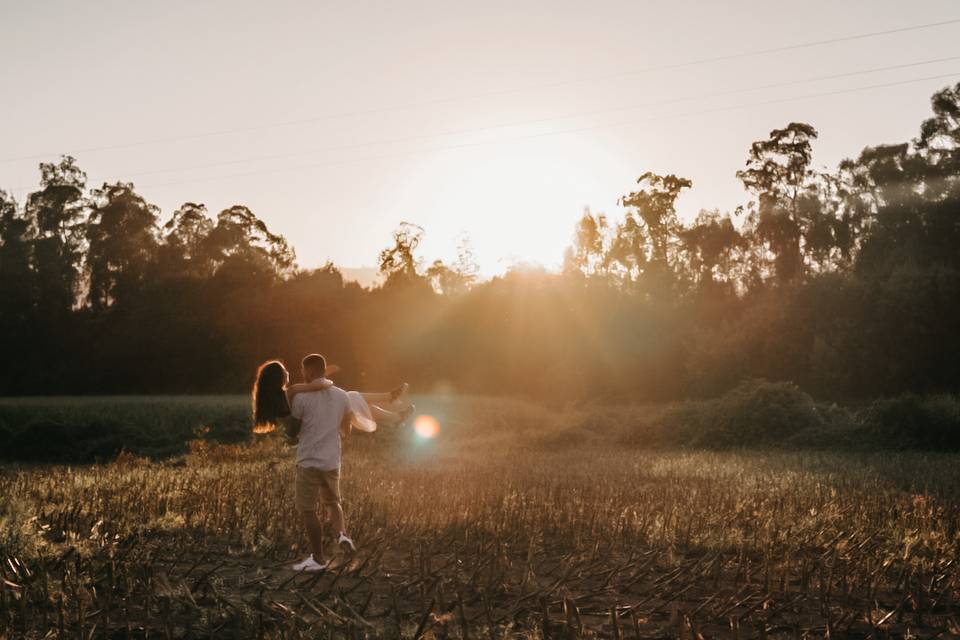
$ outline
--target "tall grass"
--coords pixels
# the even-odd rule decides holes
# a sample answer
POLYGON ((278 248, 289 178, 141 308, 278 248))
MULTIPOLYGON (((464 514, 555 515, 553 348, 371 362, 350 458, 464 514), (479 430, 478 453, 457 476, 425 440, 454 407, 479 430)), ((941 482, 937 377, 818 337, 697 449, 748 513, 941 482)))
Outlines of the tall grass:
MULTIPOLYGON (((328 550, 335 564, 325 575, 296 575, 287 568, 305 549, 299 522, 292 508, 292 452, 272 437, 234 445, 194 439, 182 455, 157 461, 124 453, 108 465, 11 467, 0 478, 0 636, 61 636, 242 637, 618 637, 877 637, 948 634, 960 610, 956 595, 960 584, 960 466, 950 454, 752 450, 712 451, 623 446, 624 435, 669 424, 662 408, 607 408, 562 412, 512 402, 437 397, 417 399, 421 410, 439 418, 442 430, 434 439, 420 439, 409 428, 354 435, 345 446, 343 491, 350 530, 361 546, 356 556, 328 550)), ((735 416, 742 401, 727 400, 735 416)))

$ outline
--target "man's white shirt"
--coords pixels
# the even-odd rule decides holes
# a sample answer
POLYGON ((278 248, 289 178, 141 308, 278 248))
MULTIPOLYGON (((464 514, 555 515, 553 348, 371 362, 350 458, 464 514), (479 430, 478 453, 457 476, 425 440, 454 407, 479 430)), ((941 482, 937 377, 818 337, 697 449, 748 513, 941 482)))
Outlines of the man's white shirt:
POLYGON ((332 386, 321 391, 299 393, 294 398, 291 410, 293 417, 301 421, 297 451, 297 466, 327 470, 339 469, 341 460, 341 443, 340 426, 344 418, 351 410, 347 393, 338 387, 332 386))

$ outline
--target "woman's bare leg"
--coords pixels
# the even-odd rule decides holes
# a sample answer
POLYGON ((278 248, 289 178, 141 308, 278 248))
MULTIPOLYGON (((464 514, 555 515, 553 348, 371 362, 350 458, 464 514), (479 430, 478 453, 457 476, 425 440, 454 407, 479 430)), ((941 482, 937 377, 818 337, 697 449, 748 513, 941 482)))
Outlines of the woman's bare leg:
POLYGON ((370 405, 376 404, 383 406, 396 405, 399 400, 404 397, 409 386, 405 383, 396 390, 387 392, 360 392, 366 402, 370 405))
POLYGON ((371 414, 375 421, 378 425, 391 427, 400 425, 409 419, 415 411, 414 405, 408 404, 405 408, 399 411, 392 411, 376 405, 370 405, 371 414))
POLYGON ((362 396, 371 406, 375 404, 390 404, 392 401, 392 396, 391 392, 359 392, 362 396))
POLYGON ((385 409, 374 404, 370 404, 370 409, 373 417, 377 424, 385 426, 394 426, 403 421, 404 417, 399 413, 385 409))

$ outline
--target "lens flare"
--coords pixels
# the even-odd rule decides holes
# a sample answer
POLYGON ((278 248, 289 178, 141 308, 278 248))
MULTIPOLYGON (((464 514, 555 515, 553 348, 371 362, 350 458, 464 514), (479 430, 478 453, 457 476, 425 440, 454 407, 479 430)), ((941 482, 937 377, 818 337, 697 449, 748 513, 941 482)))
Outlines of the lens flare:
POLYGON ((440 430, 440 423, 435 417, 424 414, 418 416, 414 421, 413 428, 418 437, 422 439, 431 439, 437 436, 440 430))

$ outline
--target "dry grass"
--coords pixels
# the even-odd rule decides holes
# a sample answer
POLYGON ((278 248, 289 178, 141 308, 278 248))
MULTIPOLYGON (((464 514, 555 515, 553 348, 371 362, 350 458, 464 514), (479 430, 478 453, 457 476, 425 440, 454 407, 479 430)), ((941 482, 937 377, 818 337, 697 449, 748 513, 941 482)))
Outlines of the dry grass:
POLYGON ((9 469, 0 477, 0 633, 13 637, 160 637, 543 637, 894 637, 960 634, 957 565, 960 516, 960 467, 955 456, 902 454, 644 452, 624 449, 578 418, 575 427, 541 410, 510 402, 428 399, 420 405, 440 418, 444 428, 436 441, 418 441, 407 430, 355 436, 345 452, 343 489, 350 527, 360 546, 356 555, 337 555, 331 572, 299 576, 286 567, 303 553, 302 534, 291 510, 292 458, 275 439, 246 445, 195 444, 185 458, 160 463, 125 455, 104 466, 9 469))

